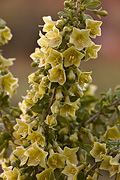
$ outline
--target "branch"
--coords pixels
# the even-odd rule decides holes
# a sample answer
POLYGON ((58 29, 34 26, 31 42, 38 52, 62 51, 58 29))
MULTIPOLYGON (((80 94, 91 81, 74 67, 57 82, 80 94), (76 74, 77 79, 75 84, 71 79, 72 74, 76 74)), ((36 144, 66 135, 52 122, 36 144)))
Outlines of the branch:
POLYGON ((11 133, 4 120, 3 122, 4 126, 6 131, 11 135, 11 139, 10 139, 13 143, 13 144, 18 146, 14 141, 13 137, 12 139, 12 134, 11 133))
POLYGON ((85 125, 86 123, 86 125, 92 122, 101 114, 103 113, 100 111, 92 117, 87 121, 86 121, 85 125))
MULTIPOLYGON (((98 116, 102 114, 102 110, 99 111, 99 112, 92 117, 87 121, 86 121, 85 125, 86 123, 86 125, 94 121, 98 116)), ((118 104, 120 101, 120 99, 119 99, 115 101, 109 106, 111 107, 118 104)))
POLYGON ((51 107, 53 104, 55 96, 57 85, 54 87, 53 95, 50 103, 46 112, 46 116, 50 114, 51 107))
POLYGON ((86 178, 88 174, 96 167, 98 163, 96 161, 86 173, 86 178))

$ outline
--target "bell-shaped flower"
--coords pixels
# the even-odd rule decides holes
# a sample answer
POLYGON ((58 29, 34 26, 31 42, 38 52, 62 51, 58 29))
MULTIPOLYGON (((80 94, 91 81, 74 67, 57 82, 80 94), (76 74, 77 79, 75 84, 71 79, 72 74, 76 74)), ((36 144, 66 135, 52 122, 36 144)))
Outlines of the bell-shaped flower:
POLYGON ((91 149, 90 154, 95 158, 95 162, 101 161, 103 157, 103 155, 106 155, 107 151, 106 144, 104 143, 94 142, 94 146, 92 150, 91 149))
POLYGON ((56 95, 55 96, 56 100, 60 101, 64 98, 63 97, 62 91, 59 87, 56 91, 56 95))
POLYGON ((20 119, 16 119, 17 123, 14 127, 15 130, 17 130, 17 133, 21 135, 23 137, 25 137, 28 133, 28 124, 22 120, 20 119))
POLYGON ((92 77, 91 76, 92 72, 82 72, 78 73, 78 82, 81 88, 84 88, 87 82, 88 83, 92 82, 92 77))
POLYGON ((47 63, 49 63, 54 67, 58 65, 63 63, 63 57, 61 53, 53 49, 51 49, 48 57, 46 60, 47 63))
POLYGON ((51 107, 51 110, 53 114, 58 114, 60 110, 60 107, 59 109, 60 102, 57 100, 56 99, 51 107))
POLYGON ((43 76, 39 86, 42 87, 43 87, 47 88, 45 87, 50 88, 51 84, 50 80, 49 80, 48 76, 43 76))
POLYGON ((44 147, 45 143, 45 138, 42 134, 37 131, 32 131, 27 137, 27 139, 31 141, 31 144, 37 142, 37 144, 41 146, 42 147, 44 147))
POLYGON ((13 65, 13 61, 16 60, 14 58, 10 58, 8 59, 4 58, 0 53, 0 70, 1 70, 13 65))
POLYGON ((49 45, 51 48, 56 47, 57 47, 61 44, 62 40, 62 35, 56 27, 54 26, 52 31, 49 31, 48 34, 47 32, 45 36, 49 39, 49 45))
POLYGON ((101 45, 97 45, 93 44, 92 46, 87 48, 85 52, 86 52, 84 61, 88 61, 90 58, 95 59, 98 57, 98 54, 97 54, 100 49, 101 49, 101 45))
POLYGON ((37 42, 40 47, 41 45, 41 51, 45 53, 48 53, 50 50, 49 43, 49 39, 44 36, 45 35, 40 34, 41 38, 40 36, 40 40, 39 38, 37 42))
POLYGON ((6 178, 4 179, 11 180, 22 180, 19 170, 15 167, 12 171, 12 167, 11 169, 4 172, 6 178))
POLYGON ((25 152, 24 155, 28 157, 28 164, 27 162, 28 166, 35 166, 40 165, 40 166, 45 168, 46 166, 46 158, 48 154, 48 152, 46 152, 36 144, 38 143, 36 142, 30 146, 25 152))
POLYGON ((46 54, 41 51, 41 49, 37 48, 36 47, 34 54, 33 52, 30 56, 33 60, 34 62, 39 63, 38 67, 42 67, 46 65, 45 58, 46 60, 46 54))
MULTIPOLYGON (((113 158, 112 156, 103 156, 103 160, 100 166, 100 169, 104 170, 108 170, 110 173, 110 177, 116 174, 116 173, 120 173, 120 163, 119 162, 120 158, 120 154, 119 157, 115 158, 117 157, 113 158)), ((116 156, 118 156, 117 154, 116 156)))
POLYGON ((57 82, 61 85, 62 85, 66 82, 66 78, 65 71, 62 64, 61 64, 57 65, 57 66, 52 68, 52 69, 49 70, 50 75, 49 78, 51 82, 57 82))
POLYGON ((49 180, 50 179, 50 175, 53 170, 50 168, 47 169, 43 171, 39 174, 36 175, 37 179, 38 180, 49 180))
POLYGON ((84 56, 84 54, 76 50, 77 49, 73 46, 72 46, 66 50, 62 53, 64 58, 64 66, 67 67, 71 66, 72 65, 76 65, 78 67, 80 64, 81 60, 84 56))
POLYGON ((90 19, 86 19, 86 29, 90 29, 90 37, 92 38, 96 38, 96 36, 101 36, 101 30, 100 26, 102 25, 102 22, 100 21, 90 19))
POLYGON ((52 30, 54 25, 57 23, 54 21, 53 22, 51 16, 45 16, 44 15, 43 20, 45 23, 45 24, 43 28, 43 32, 48 32, 52 30))
POLYGON ((16 148, 11 155, 10 158, 11 161, 16 161, 18 157, 18 159, 19 159, 21 163, 20 162, 20 166, 23 166, 26 162, 28 158, 24 155, 24 152, 27 150, 25 149, 21 146, 20 146, 16 147, 16 148))
POLYGON ((66 146, 65 146, 63 154, 64 155, 66 156, 66 160, 70 160, 68 161, 70 162, 77 165, 78 163, 76 152, 79 150, 79 147, 75 148, 69 148, 66 146))
POLYGON ((66 114, 64 115, 68 116, 67 115, 75 116, 75 113, 78 108, 79 110, 79 105, 78 107, 80 99, 78 99, 74 102, 70 102, 69 96, 67 95, 65 99, 64 105, 60 105, 60 115, 66 114))
POLYGON ((68 180, 77 180, 78 173, 84 168, 84 165, 78 166, 78 167, 74 164, 73 164, 68 161, 67 160, 67 165, 62 172, 64 174, 67 176, 68 176, 68 180))
POLYGON ((120 133, 117 127, 118 126, 115 126, 108 128, 106 132, 103 137, 103 140, 106 141, 109 139, 114 140, 112 141, 116 141, 120 140, 120 133))
POLYGON ((78 94, 81 98, 82 97, 84 93, 82 92, 85 91, 85 88, 82 88, 78 83, 77 81, 76 83, 72 84, 74 85, 70 87, 69 90, 68 90, 71 96, 78 96, 78 94))
POLYGON ((70 43, 73 44, 74 44, 75 48, 78 50, 82 50, 84 48, 92 46, 93 42, 91 40, 89 36, 90 36, 90 30, 88 29, 83 30, 85 29, 83 29, 81 30, 74 27, 73 30, 72 34, 70 36, 70 43))
POLYGON ((51 149, 50 151, 50 155, 48 159, 48 163, 47 163, 49 167, 53 169, 60 168, 64 168, 65 164, 65 156, 61 154, 57 153, 53 153, 55 152, 51 149))
POLYGON ((10 30, 6 25, 4 28, 0 28, 0 45, 2 45, 7 44, 10 39, 11 41, 12 35, 10 30))
POLYGON ((45 121, 45 123, 49 125, 51 127, 53 127, 57 125, 56 115, 52 114, 53 115, 48 115, 45 121))
POLYGON ((78 134, 79 133, 75 132, 74 133, 70 135, 69 139, 71 140, 69 141, 76 142, 78 139, 78 134))
POLYGON ((9 71, 8 73, 4 75, 0 75, 0 84, 3 90, 5 90, 10 97, 12 97, 13 93, 16 93, 16 89, 18 86, 18 79, 13 77, 13 76, 9 71))

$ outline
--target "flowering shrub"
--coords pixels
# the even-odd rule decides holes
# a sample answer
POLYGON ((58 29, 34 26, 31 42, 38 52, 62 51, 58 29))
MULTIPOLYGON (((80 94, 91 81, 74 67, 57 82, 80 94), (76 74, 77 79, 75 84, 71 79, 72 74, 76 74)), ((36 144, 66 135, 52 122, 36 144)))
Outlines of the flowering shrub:
MULTIPOLYGON (((59 12, 59 20, 55 21, 49 16, 43 17, 44 25, 42 30, 39 34, 41 38, 37 41, 39 46, 30 56, 33 60, 32 66, 36 67, 36 71, 28 76, 31 89, 27 91, 27 94, 17 108, 9 106, 9 100, 15 92, 18 85, 17 80, 11 73, 7 67, 13 65, 13 59, 5 59, 1 51, 0 56, 0 144, 0 160, 3 171, 0 176, 0 180, 67 180, 97 180, 100 175, 100 169, 110 171, 110 177, 115 175, 115 179, 119 180, 120 176, 120 90, 120 86, 116 87, 114 94, 109 89, 108 93, 102 93, 100 100, 95 94, 96 86, 91 84, 92 80, 91 76, 92 72, 85 72, 80 66, 82 62, 86 62, 90 59, 96 59, 101 46, 94 43, 95 36, 101 36, 101 28, 102 22, 94 19, 85 12, 90 10, 99 17, 107 15, 107 12, 101 8, 97 9, 100 5, 100 1, 90 0, 71 0, 64 2, 65 8, 65 12, 59 12), (14 118, 16 122, 13 127, 14 118), (9 148, 12 151, 9 154, 9 148)), ((0 21, 0 46, 8 43, 12 36, 10 30, 2 19, 0 21)))

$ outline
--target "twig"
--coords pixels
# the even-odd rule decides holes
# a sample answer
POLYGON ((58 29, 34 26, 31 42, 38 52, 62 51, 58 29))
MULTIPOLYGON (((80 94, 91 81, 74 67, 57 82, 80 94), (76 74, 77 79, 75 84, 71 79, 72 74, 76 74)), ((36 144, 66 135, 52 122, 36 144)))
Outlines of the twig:
POLYGON ((86 125, 92 122, 101 114, 103 113, 100 111, 92 117, 87 121, 86 121, 85 125, 86 123, 86 125))
POLYGON ((115 101, 110 105, 112 106, 117 105, 119 103, 120 99, 119 99, 115 101))
POLYGON ((50 103, 48 108, 46 112, 46 116, 50 114, 51 107, 53 104, 55 96, 57 85, 54 87, 53 95, 50 103))
POLYGON ((12 139, 12 134, 11 133, 4 120, 3 122, 4 126, 6 131, 11 135, 11 139, 10 139, 13 143, 13 144, 18 146, 14 141, 13 137, 12 139))
MULTIPOLYGON (((86 123, 86 125, 94 121, 98 116, 102 114, 102 110, 99 111, 99 112, 92 117, 87 121, 86 121, 85 125, 86 123)), ((119 99, 115 101, 109 106, 111 107, 118 104, 120 101, 120 99, 119 99)))
POLYGON ((88 174, 96 167, 98 163, 96 161, 86 173, 86 178, 88 174))

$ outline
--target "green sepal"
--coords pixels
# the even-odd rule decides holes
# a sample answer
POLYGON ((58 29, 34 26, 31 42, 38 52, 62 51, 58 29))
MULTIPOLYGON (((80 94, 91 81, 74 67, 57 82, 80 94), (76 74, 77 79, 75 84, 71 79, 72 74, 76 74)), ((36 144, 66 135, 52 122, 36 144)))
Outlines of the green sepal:
POLYGON ((96 8, 100 6, 101 4, 101 2, 99 1, 93 1, 89 3, 87 3, 88 8, 89 7, 92 8, 96 8))

